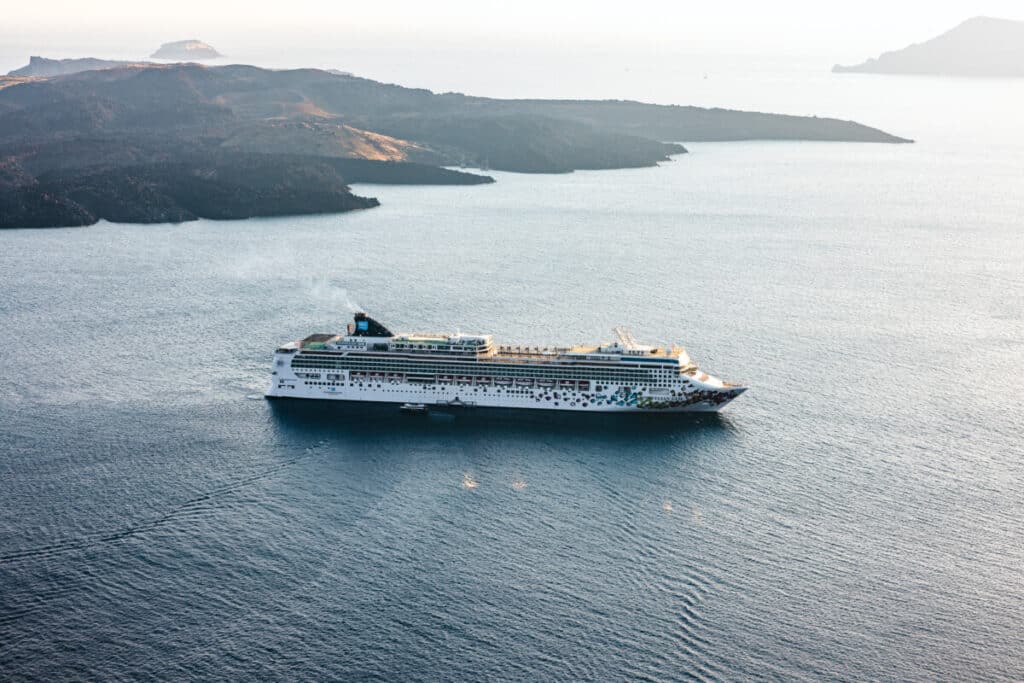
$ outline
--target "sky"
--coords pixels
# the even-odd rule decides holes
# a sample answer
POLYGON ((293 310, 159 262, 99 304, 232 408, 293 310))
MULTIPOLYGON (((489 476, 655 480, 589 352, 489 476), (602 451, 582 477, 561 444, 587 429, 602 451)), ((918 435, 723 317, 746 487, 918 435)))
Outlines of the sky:
POLYGON ((836 3, 811 0, 664 2, 645 0, 612 3, 575 0, 376 0, 369 2, 306 0, 267 3, 202 0, 177 0, 171 3, 141 3, 136 0, 5 2, 0 36, 10 45, 50 47, 60 44, 86 47, 114 37, 129 41, 161 42, 190 37, 223 43, 235 40, 293 43, 300 41, 326 46, 333 42, 357 47, 383 40, 453 49, 491 43, 570 47, 585 49, 647 47, 677 51, 750 54, 869 56, 932 37, 977 14, 1024 20, 1024 3, 1019 0, 937 0, 930 2, 900 2, 872 0, 836 3))

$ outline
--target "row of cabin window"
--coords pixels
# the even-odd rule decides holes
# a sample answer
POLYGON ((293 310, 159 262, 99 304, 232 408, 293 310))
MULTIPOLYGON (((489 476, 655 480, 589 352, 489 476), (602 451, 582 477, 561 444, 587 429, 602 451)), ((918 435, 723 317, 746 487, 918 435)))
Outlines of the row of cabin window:
POLYGON ((464 366, 436 365, 421 363, 409 363, 397 361, 369 363, 296 359, 292 364, 292 368, 341 369, 375 372, 401 371, 408 372, 418 372, 431 374, 478 375, 482 374, 501 376, 505 375, 536 376, 548 375, 561 377, 592 376, 600 375, 616 377, 651 377, 651 371, 644 369, 605 369, 535 368, 528 367, 484 365, 464 366))
MULTIPOLYGON (((652 378, 632 375, 596 374, 589 374, 584 376, 568 373, 558 375, 546 374, 532 376, 518 373, 511 374, 493 373, 478 373, 472 376, 481 376, 493 378, 498 377, 513 377, 525 379, 532 379, 570 380, 577 381, 581 379, 585 381, 599 380, 643 383, 652 381, 652 378)), ((408 374, 418 374, 437 375, 433 372, 417 372, 408 374)), ((300 377, 304 373, 297 373, 300 377)), ((655 381, 663 381, 656 378, 655 381)))

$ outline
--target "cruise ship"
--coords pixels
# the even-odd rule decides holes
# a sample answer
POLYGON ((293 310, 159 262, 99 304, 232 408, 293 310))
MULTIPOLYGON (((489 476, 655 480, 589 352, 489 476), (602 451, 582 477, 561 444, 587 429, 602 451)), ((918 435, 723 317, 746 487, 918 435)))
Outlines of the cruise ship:
POLYGON ((639 344, 624 328, 615 328, 617 340, 606 344, 563 347, 498 346, 490 335, 442 334, 396 334, 364 313, 356 313, 345 334, 316 334, 283 345, 275 351, 268 398, 289 398, 384 403, 411 413, 454 408, 507 408, 584 412, 646 413, 717 412, 745 391, 745 387, 723 381, 699 370, 682 347, 661 348, 639 344))

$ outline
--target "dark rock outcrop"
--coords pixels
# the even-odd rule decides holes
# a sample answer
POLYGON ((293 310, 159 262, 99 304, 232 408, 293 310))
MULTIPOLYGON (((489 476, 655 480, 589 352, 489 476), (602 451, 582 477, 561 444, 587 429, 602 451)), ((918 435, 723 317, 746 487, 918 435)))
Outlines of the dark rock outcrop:
POLYGON ((36 178, 10 183, 0 193, 4 208, 0 216, 0 227, 40 227, 58 225, 85 225, 104 219, 116 222, 148 223, 189 221, 198 218, 233 219, 259 216, 340 212, 377 206, 378 200, 353 195, 337 170, 331 164, 309 159, 285 159, 263 155, 230 155, 213 158, 203 157, 128 166, 78 168, 46 172, 36 178))
POLYGON ((71 199, 63 192, 53 192, 41 186, 35 177, 28 173, 11 159, 0 161, 0 228, 11 228, 15 227, 32 228, 60 226, 74 226, 87 225, 97 221, 95 215, 71 199))
POLYGON ((158 153, 143 156, 158 160, 135 163, 78 166, 68 164, 35 176, 9 161, 0 171, 0 228, 87 225, 102 219, 118 222, 145 223, 180 222, 201 218, 234 219, 267 216, 342 212, 379 206, 378 199, 353 195, 347 183, 356 182, 402 184, 473 184, 493 182, 491 178, 426 165, 354 159, 310 157, 251 153, 195 151, 166 158, 158 153))

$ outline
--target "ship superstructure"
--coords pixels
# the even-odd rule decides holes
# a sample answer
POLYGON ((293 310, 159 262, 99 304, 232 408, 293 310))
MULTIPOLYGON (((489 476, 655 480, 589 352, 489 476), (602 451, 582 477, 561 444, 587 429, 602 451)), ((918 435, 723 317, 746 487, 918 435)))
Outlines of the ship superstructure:
POLYGON ((591 412, 716 412, 745 391, 744 387, 724 382, 698 369, 682 347, 660 348, 639 344, 626 329, 616 328, 617 341, 594 346, 549 347, 496 345, 491 335, 395 334, 364 313, 356 313, 345 334, 314 334, 276 349, 268 397, 278 397, 388 403, 406 407, 455 407, 512 408, 591 412))

